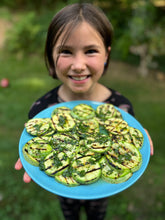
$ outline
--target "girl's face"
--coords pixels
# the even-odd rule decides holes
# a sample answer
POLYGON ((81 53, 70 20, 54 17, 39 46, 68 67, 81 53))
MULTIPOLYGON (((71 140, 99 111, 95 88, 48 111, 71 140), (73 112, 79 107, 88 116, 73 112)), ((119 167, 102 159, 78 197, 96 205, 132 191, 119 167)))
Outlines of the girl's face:
POLYGON ((65 31, 59 38, 55 46, 53 51, 53 55, 54 63, 56 63, 56 72, 58 79, 62 81, 64 86, 70 91, 75 94, 86 94, 90 93, 95 86, 102 75, 104 70, 104 64, 107 60, 109 48, 106 49, 100 35, 92 26, 85 22, 82 22, 79 26, 75 28, 69 36, 61 50, 62 40, 65 35, 65 31))

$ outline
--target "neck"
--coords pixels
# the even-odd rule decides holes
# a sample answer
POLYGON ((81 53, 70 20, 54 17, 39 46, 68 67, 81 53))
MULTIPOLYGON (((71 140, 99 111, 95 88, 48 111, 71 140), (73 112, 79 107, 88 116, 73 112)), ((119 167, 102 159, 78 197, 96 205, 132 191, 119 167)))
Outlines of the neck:
POLYGON ((104 86, 98 83, 98 84, 94 85, 96 86, 92 89, 92 91, 85 93, 74 93, 69 89, 63 85, 59 88, 58 94, 61 99, 66 102, 68 101, 79 100, 88 100, 102 102, 106 100, 111 94, 109 90, 104 86))

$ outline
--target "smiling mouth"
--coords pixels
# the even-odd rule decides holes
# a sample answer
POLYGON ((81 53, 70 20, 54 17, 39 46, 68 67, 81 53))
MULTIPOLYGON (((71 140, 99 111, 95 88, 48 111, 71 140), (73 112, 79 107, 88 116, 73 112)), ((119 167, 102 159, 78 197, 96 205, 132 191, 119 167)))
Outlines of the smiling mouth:
POLYGON ((91 76, 81 76, 77 77, 73 76, 69 76, 70 78, 77 81, 81 81, 86 79, 91 76))

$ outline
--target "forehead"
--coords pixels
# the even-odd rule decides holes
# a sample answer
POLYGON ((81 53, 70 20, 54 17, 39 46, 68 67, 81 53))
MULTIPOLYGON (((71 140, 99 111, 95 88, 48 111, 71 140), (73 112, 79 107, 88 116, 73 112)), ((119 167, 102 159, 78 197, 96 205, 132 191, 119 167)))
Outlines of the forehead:
POLYGON ((69 24, 66 26, 61 34, 58 39, 55 46, 65 45, 70 43, 74 44, 75 43, 85 43, 92 41, 91 43, 95 42, 96 43, 104 45, 103 40, 100 34, 93 26, 88 23, 84 21, 74 26, 71 25, 73 24, 69 24))

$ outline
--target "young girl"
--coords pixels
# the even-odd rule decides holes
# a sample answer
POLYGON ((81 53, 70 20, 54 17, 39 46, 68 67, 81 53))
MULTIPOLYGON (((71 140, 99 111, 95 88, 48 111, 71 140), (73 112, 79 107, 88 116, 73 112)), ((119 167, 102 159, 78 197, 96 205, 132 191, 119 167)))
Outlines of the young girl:
MULTIPOLYGON (((29 113, 29 119, 33 117, 38 113, 44 109, 61 102, 65 102, 75 100, 89 100, 110 103, 123 109, 133 115, 134 115, 133 108, 129 100, 114 90, 106 87, 98 82, 101 76, 106 72, 109 62, 111 48, 113 29, 108 19, 101 10, 87 3, 80 4, 76 3, 65 7, 60 12, 56 14, 51 23, 48 30, 45 51, 45 59, 47 67, 51 76, 56 79, 59 79, 62 83, 61 85, 53 89, 37 100, 33 105, 29 113)), ((65 218, 69 220, 79 220, 79 215, 80 207, 84 206, 89 220, 100 220, 105 218, 107 203, 107 198, 95 200, 89 200, 85 201, 59 197, 65 218)), ((21 169, 22 165, 19 158, 15 166, 16 169, 21 169)), ((24 177, 24 182, 30 182, 30 178, 25 172, 24 177)), ((152 140, 151 142, 151 148, 152 146, 152 140)))

